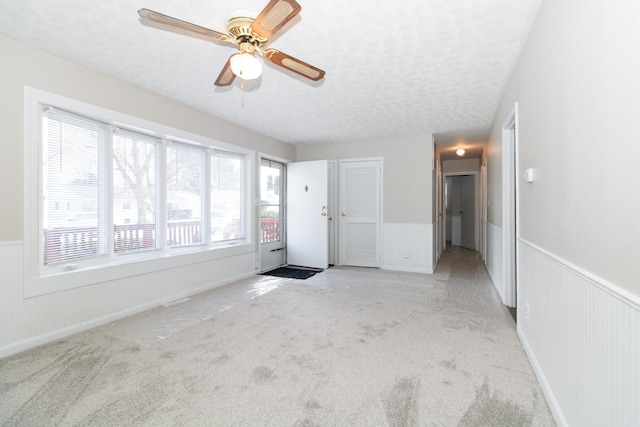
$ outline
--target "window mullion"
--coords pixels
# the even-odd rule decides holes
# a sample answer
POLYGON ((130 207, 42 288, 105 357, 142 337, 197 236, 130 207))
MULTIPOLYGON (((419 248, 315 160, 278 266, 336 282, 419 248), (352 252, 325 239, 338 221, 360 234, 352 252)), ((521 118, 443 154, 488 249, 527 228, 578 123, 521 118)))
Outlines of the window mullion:
POLYGON ((208 245, 211 243, 211 171, 211 162, 213 150, 207 149, 205 152, 205 158, 203 164, 202 205, 201 213, 202 211, 202 222, 201 241, 208 245))
POLYGON ((158 155, 158 166, 157 180, 156 217, 156 227, 157 245, 163 253, 167 253, 169 249, 167 239, 167 167, 168 163, 167 154, 167 150, 169 143, 167 140, 162 140, 159 146, 158 155))
POLYGON ((101 192, 102 196, 100 201, 101 211, 104 210, 101 216, 104 221, 100 221, 101 225, 101 235, 104 236, 105 251, 111 259, 115 259, 114 240, 114 190, 113 158, 114 142, 114 136, 117 131, 116 127, 109 127, 103 149, 100 150, 103 157, 102 165, 101 184, 105 186, 105 190, 101 192))

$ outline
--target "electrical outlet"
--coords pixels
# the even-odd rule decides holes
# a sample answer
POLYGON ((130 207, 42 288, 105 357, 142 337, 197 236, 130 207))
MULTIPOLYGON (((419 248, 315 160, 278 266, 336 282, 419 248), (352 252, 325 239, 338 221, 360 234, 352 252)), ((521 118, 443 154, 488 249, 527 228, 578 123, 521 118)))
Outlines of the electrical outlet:
POLYGON ((524 312, 525 318, 529 323, 529 316, 530 310, 529 312, 529 307, 528 303, 525 303, 524 312))
POLYGON ((403 254, 404 258, 409 258, 409 253, 406 249, 403 254))

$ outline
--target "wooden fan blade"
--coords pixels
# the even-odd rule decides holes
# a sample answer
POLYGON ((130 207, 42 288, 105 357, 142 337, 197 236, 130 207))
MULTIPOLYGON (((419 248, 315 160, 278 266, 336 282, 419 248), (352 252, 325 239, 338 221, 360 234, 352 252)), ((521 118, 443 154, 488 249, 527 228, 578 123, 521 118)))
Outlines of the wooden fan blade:
POLYGON ((215 82, 215 86, 219 86, 221 87, 228 86, 232 84, 235 78, 235 74, 232 72, 230 62, 230 58, 229 58, 215 82))
POLYGON ((168 29, 180 29, 188 33, 209 39, 213 41, 228 41, 230 37, 226 34, 190 23, 176 18, 171 17, 149 9, 140 9, 138 12, 141 18, 157 24, 160 24, 168 29))
POLYGON ((275 49, 267 49, 264 53, 264 58, 269 61, 275 64, 291 71, 311 80, 316 81, 322 79, 325 75, 325 71, 311 65, 275 49))
POLYGON ((254 21, 250 27, 251 31, 266 39, 268 39, 278 31, 301 11, 301 6, 294 0, 271 0, 254 21))

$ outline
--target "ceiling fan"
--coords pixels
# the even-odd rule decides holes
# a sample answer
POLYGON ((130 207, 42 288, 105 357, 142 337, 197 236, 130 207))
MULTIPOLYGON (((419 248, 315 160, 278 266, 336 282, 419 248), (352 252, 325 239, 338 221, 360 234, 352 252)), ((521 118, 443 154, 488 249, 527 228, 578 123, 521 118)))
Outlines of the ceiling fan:
POLYGON ((216 42, 232 43, 239 48, 239 52, 234 54, 229 58, 215 82, 215 86, 227 86, 232 84, 236 76, 246 80, 254 79, 260 76, 262 69, 262 65, 256 57, 256 52, 260 53, 264 59, 274 64, 311 80, 318 81, 324 77, 324 71, 289 55, 272 48, 266 48, 269 39, 301 11, 301 6, 294 0, 271 0, 264 9, 255 17, 245 15, 252 15, 246 11, 239 11, 227 21, 227 33, 223 33, 200 26, 147 9, 140 9, 138 12, 141 18, 172 30, 179 29, 186 34, 216 42))

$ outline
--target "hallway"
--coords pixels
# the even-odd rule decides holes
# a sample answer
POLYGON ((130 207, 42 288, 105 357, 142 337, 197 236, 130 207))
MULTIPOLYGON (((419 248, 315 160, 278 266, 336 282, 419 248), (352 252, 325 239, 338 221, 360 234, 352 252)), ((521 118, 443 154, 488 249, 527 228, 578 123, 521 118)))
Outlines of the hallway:
POLYGON ((0 360, 0 425, 7 425, 251 425, 334 425, 545 426, 554 424, 537 381, 517 337, 514 324, 506 308, 501 305, 477 253, 456 247, 446 250, 434 275, 393 272, 367 268, 333 267, 305 281, 257 276, 134 316, 0 360))

